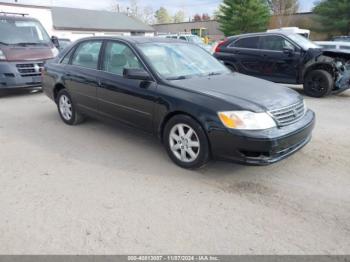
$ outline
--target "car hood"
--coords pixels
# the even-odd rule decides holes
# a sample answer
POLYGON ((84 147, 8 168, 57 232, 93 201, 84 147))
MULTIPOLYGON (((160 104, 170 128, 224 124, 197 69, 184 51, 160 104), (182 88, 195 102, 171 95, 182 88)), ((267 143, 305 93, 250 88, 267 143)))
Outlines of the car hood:
POLYGON ((207 77, 196 77, 188 79, 170 81, 174 85, 186 89, 188 89, 223 100, 226 102, 233 104, 243 109, 258 112, 277 109, 294 104, 302 100, 302 96, 293 90, 271 82, 237 73, 231 73, 229 74, 207 77))
POLYGON ((1 49, 5 55, 7 61, 23 61, 30 60, 28 61, 37 60, 45 60, 50 59, 54 57, 53 55, 52 48, 54 47, 48 46, 1 46, 1 49))

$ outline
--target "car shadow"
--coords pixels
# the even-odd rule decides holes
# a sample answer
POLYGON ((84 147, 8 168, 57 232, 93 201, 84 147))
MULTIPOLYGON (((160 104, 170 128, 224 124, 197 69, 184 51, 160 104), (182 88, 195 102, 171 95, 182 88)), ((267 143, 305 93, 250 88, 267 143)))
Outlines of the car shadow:
POLYGON ((6 98, 22 96, 38 94, 42 93, 42 91, 37 89, 17 89, 11 90, 7 89, 5 90, 0 90, 0 98, 6 98))
POLYGON ((61 122, 58 115, 54 110, 49 112, 39 112, 40 122, 45 123, 45 127, 38 131, 41 135, 37 133, 33 138, 38 143, 47 150, 63 155, 68 151, 71 159, 87 163, 92 163, 106 167, 121 170, 131 170, 144 173, 157 175, 164 174, 170 175, 178 174, 197 177, 200 176, 204 178, 215 178, 235 175, 234 174, 238 171, 251 168, 250 167, 238 165, 230 162, 211 160, 207 165, 200 169, 194 170, 189 170, 181 168, 174 164, 167 154, 163 145, 159 139, 155 136, 124 124, 105 121, 99 119, 87 118, 85 122, 77 126, 68 126, 61 122), (48 137, 46 133, 55 133, 56 137, 48 137), (58 142, 64 139, 65 143, 58 142))

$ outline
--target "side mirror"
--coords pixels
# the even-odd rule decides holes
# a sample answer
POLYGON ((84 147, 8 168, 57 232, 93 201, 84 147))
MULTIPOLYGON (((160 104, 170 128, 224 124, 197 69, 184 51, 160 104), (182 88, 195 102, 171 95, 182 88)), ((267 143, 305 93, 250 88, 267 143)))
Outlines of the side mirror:
POLYGON ((142 69, 126 69, 126 67, 123 71, 123 77, 129 79, 139 80, 148 81, 152 80, 152 78, 148 72, 142 69))
POLYGON ((289 47, 285 47, 284 49, 283 47, 283 53, 289 55, 290 56, 294 54, 295 50, 294 49, 289 47))
POLYGON ((54 36, 52 36, 51 39, 52 42, 56 48, 59 48, 59 42, 58 37, 54 36))

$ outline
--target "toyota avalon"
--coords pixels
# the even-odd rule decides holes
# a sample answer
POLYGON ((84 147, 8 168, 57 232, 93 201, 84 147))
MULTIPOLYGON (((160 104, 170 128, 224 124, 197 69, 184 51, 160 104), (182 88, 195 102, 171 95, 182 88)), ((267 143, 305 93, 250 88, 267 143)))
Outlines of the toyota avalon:
POLYGON ((176 164, 184 168, 199 168, 212 159, 223 159, 243 164, 264 165, 276 162, 289 156, 300 149, 310 141, 315 119, 314 112, 307 108, 301 95, 294 91, 270 82, 230 71, 224 65, 198 46, 178 40, 155 38, 134 37, 130 38, 113 37, 84 38, 68 48, 55 59, 44 66, 43 74, 43 90, 57 105, 60 117, 67 125, 77 125, 87 116, 113 120, 138 128, 155 135, 162 141, 169 156, 176 164))

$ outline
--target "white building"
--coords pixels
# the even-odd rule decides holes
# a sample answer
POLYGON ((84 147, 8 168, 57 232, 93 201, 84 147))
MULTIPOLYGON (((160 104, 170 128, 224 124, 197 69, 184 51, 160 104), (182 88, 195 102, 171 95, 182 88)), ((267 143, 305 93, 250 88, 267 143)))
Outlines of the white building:
POLYGON ((110 35, 135 35, 154 36, 154 29, 150 26, 138 20, 123 13, 117 13, 105 11, 100 11, 84 9, 57 7, 17 4, 0 2, 0 13, 3 12, 27 14, 31 17, 38 19, 45 28, 50 36, 56 36, 60 38, 68 38, 73 41, 82 37, 110 35))

